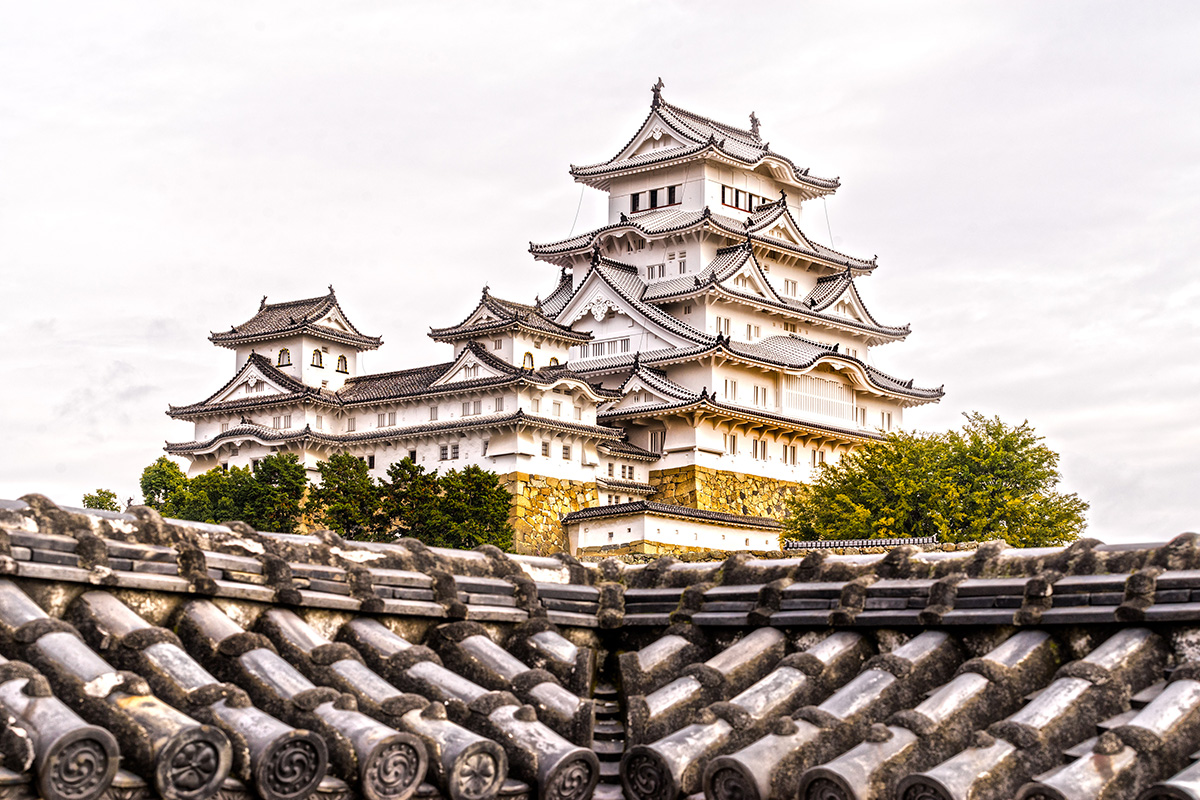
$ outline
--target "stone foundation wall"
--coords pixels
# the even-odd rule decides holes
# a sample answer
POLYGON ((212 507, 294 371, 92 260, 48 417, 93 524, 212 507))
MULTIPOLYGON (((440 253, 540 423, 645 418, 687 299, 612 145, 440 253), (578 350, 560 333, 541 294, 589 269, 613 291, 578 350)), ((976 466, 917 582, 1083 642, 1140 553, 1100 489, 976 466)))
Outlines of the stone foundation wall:
POLYGON ((649 471, 649 482, 657 490, 650 500, 701 509, 781 520, 786 512, 784 500, 802 484, 793 482, 712 469, 707 467, 693 465, 673 469, 649 471))
POLYGON ((548 555, 566 550, 568 545, 561 518, 570 512, 599 505, 596 484, 515 472, 501 476, 501 482, 513 496, 513 506, 510 519, 514 529, 514 553, 530 555, 548 555))

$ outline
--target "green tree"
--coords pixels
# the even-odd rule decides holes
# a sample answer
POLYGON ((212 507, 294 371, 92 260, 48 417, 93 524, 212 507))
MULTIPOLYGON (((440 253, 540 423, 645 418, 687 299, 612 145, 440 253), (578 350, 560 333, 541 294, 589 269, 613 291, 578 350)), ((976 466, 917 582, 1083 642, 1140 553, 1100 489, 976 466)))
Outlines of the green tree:
POLYGON ((253 478, 257 487, 252 496, 246 498, 243 508, 244 521, 259 530, 287 533, 295 532, 302 513, 302 502, 309 485, 305 468, 296 454, 272 454, 257 462, 253 469, 253 478))
POLYGON ((118 504, 116 493, 110 490, 101 488, 92 493, 83 495, 83 508, 117 512, 121 510, 118 504))
POLYGON ((375 538, 392 539, 401 536, 410 536, 430 544, 437 544, 445 539, 449 524, 440 507, 441 487, 437 474, 426 470, 407 457, 389 466, 386 480, 380 482, 380 524, 376 525, 375 538))
POLYGON ((812 484, 804 486, 789 500, 785 527, 799 539, 903 538, 936 535, 943 541, 1002 539, 1015 546, 1045 546, 1074 540, 1083 532, 1088 504, 1076 495, 1057 492, 1059 455, 1045 445, 1027 421, 1016 427, 972 412, 962 430, 931 434, 894 433, 854 451, 839 462, 825 467, 812 484))
POLYGON ((380 494, 379 488, 369 474, 367 465, 361 458, 348 454, 335 454, 327 461, 319 462, 317 466, 322 480, 309 494, 306 507, 317 524, 352 539, 374 538, 378 535, 380 494))
POLYGON ((186 486, 188 479, 178 465, 166 456, 161 456, 144 469, 140 481, 144 504, 162 512, 165 504, 174 493, 186 486))
POLYGON ((497 474, 472 465, 460 471, 451 470, 440 478, 442 494, 439 506, 449 525, 443 536, 444 546, 469 549, 485 544, 495 545, 503 550, 512 550, 513 529, 509 521, 512 499, 507 489, 501 485, 497 474))

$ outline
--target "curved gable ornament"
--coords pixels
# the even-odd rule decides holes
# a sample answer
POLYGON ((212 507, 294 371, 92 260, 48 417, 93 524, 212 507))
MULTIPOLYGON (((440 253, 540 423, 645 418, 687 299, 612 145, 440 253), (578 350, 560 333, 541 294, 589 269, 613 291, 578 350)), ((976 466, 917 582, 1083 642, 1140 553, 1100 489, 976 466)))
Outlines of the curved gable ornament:
POLYGON ((590 312, 597 322, 603 321, 609 312, 618 313, 621 309, 610 299, 597 293, 587 304, 580 307, 571 320, 572 324, 590 312))

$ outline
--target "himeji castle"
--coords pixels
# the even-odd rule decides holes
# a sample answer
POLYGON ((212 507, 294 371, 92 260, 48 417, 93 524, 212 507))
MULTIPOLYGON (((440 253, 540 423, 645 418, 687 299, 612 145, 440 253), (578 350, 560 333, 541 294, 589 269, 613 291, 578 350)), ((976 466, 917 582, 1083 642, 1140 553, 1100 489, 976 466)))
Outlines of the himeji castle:
POLYGON ((381 338, 358 331, 331 288, 325 296, 280 303, 263 302, 250 320, 209 336, 213 344, 234 350, 237 364, 232 379, 203 402, 169 408, 170 417, 195 422, 194 441, 167 444, 167 452, 190 459, 190 475, 218 467, 247 466, 272 453, 296 453, 315 479, 317 462, 341 451, 361 456, 378 478, 402 458, 438 471, 474 465, 499 473, 513 495, 517 552, 595 552, 630 546, 650 552, 777 549, 785 496, 825 464, 901 425, 904 408, 940 400, 942 388, 923 388, 870 366, 870 349, 906 338, 910 328, 876 321, 857 285, 877 269, 877 261, 843 254, 811 240, 803 230, 814 214, 805 204, 837 191, 839 180, 816 177, 765 143, 754 113, 747 130, 717 122, 668 103, 659 80, 645 121, 613 158, 569 171, 576 181, 609 194, 608 225, 564 240, 530 245, 532 256, 558 268, 557 285, 530 304, 499 299, 484 288, 476 306, 456 325, 431 329, 430 337, 449 346, 447 362, 392 373, 362 373, 361 354, 382 346, 381 338))

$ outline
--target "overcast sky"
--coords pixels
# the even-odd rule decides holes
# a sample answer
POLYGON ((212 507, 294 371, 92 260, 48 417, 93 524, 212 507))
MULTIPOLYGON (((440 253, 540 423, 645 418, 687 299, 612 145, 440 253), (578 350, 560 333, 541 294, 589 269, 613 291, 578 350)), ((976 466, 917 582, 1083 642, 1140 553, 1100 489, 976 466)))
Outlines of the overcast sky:
POLYGON ((66 505, 99 486, 136 498, 138 477, 167 441, 189 440, 193 426, 164 416, 167 405, 200 401, 232 376, 233 354, 207 343, 207 334, 251 317, 264 293, 275 302, 322 294, 331 282, 355 325, 386 343, 365 359, 369 371, 440 362, 447 354, 424 333, 464 318, 486 282, 497 295, 525 301, 553 286, 558 270, 527 255, 528 242, 556 239, 605 221, 604 195, 571 182, 567 166, 608 159, 628 140, 648 110, 651 84, 661 75, 669 102, 741 126, 755 110, 771 147, 821 176, 840 176, 843 186, 828 202, 828 223, 806 233, 855 256, 879 256, 880 268, 859 287, 880 322, 914 327, 910 339, 875 350, 874 363, 901 378, 947 388, 941 404, 907 412, 908 427, 944 431, 970 409, 1033 425, 1062 456, 1063 486, 1091 502, 1089 535, 1109 541, 1158 540, 1200 528, 1200 281, 1196 267, 1200 241, 1200 8, 1193 2, 755 3, 738 8, 728 2, 481 3, 288 3, 3 3, 0 8, 0 330, 5 358, 0 389, 0 498, 38 491, 66 505))

